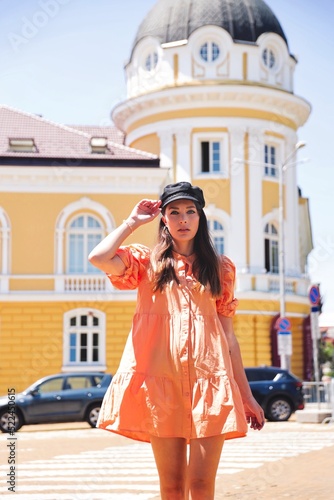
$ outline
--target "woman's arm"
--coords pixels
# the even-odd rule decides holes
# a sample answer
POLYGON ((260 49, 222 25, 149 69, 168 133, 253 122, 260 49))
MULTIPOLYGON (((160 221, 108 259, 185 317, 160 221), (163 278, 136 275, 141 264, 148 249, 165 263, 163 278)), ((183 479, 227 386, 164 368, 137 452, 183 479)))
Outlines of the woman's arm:
POLYGON ((118 227, 98 244, 90 253, 88 259, 97 268, 109 274, 118 275, 122 275, 125 270, 124 262, 116 255, 118 249, 126 238, 136 229, 140 226, 154 220, 160 213, 160 209, 161 201, 143 199, 135 206, 127 219, 118 227))
POLYGON ((229 347, 234 377, 238 385, 243 402, 246 416, 248 423, 250 423, 252 428, 260 430, 263 426, 265 421, 264 412, 261 406, 256 401, 253 396, 245 373, 239 344, 234 332, 232 318, 226 317, 219 314, 219 318, 225 333, 229 347))

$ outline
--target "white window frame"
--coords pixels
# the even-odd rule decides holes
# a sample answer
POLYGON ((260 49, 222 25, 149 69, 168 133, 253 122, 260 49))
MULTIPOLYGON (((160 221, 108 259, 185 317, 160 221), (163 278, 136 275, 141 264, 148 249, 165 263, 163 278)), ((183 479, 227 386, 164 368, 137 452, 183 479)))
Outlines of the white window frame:
POLYGON ((10 263, 10 254, 11 228, 9 218, 5 211, 0 206, 0 243, 1 247, 0 256, 1 259, 0 264, 0 292, 9 292, 9 285, 10 263))
POLYGON ((96 244, 103 239, 104 235, 104 225, 100 218, 93 214, 85 212, 81 212, 83 213, 78 213, 69 220, 66 230, 66 274, 95 274, 99 271, 91 265, 88 260, 88 253, 93 249, 88 247, 88 243, 89 235, 94 234, 99 235, 100 237, 96 244), (83 251, 84 255, 83 262, 83 271, 70 270, 71 263, 70 261, 71 255, 71 247, 70 240, 72 235, 83 235, 83 245, 84 249, 83 251), (88 222, 88 218, 91 217, 99 223, 99 227, 95 227, 89 228, 87 223, 86 225, 85 222, 83 227, 72 228, 71 225, 82 216, 85 219, 83 220, 88 222))
POLYGON ((263 175, 265 179, 278 180, 279 176, 279 172, 278 170, 280 165, 279 164, 280 152, 279 145, 270 141, 265 141, 263 148, 263 160, 264 164, 263 175), (275 152, 275 162, 273 163, 271 162, 272 156, 272 148, 275 152), (266 152, 266 147, 268 151, 266 152))
POLYGON ((215 39, 210 38, 202 41, 203 42, 199 44, 199 56, 202 63, 209 64, 215 64, 221 59, 222 55, 222 49, 221 42, 215 39), (207 46, 207 54, 208 58, 206 59, 203 57, 202 53, 202 49, 206 44, 207 46), (213 44, 217 47, 219 52, 217 56, 213 60, 214 51, 213 44))
POLYGON ((221 255, 225 254, 226 248, 226 244, 225 231, 224 226, 221 221, 216 218, 212 217, 208 217, 207 220, 208 220, 208 224, 209 232, 210 234, 215 247, 220 256, 221 255), (217 240, 219 237, 219 240, 223 239, 222 246, 223 244, 223 251, 221 252, 219 248, 217 246, 217 240), (213 227, 215 223, 219 224, 222 228, 216 229, 213 227))
POLYGON ((194 176, 198 178, 204 177, 217 178, 229 178, 228 164, 228 136, 227 132, 213 132, 209 133, 203 132, 193 134, 193 140, 194 176), (212 149, 212 144, 218 142, 220 145, 220 171, 213 171, 210 160, 209 171, 204 173, 202 170, 202 143, 208 141, 211 155, 212 149))
POLYGON ((89 371, 93 371, 97 370, 102 371, 106 370, 106 316, 104 312, 95 309, 87 308, 77 308, 66 312, 64 315, 63 326, 63 371, 78 371, 82 370, 89 371), (87 361, 80 361, 78 357, 80 353, 80 344, 76 343, 76 361, 71 360, 71 356, 70 352, 71 346, 71 334, 79 335, 86 332, 88 341, 87 343, 88 357, 87 361), (94 332, 99 334, 98 357, 98 361, 93 361, 92 356, 93 348, 92 341, 94 332), (86 316, 88 320, 86 325, 82 326, 78 324, 81 316, 86 316), (98 319, 99 323, 97 326, 92 325, 94 316, 98 319), (71 318, 76 317, 76 325, 71 325, 71 318))
POLYGON ((268 270, 266 271, 271 274, 278 275, 279 273, 279 235, 277 226, 274 221, 270 221, 265 224, 264 230, 264 243, 265 247, 264 254, 264 268, 268 270), (269 254, 268 257, 269 265, 269 269, 267 269, 266 264, 267 257, 266 252, 266 240, 270 241, 269 242, 269 246, 268 250, 269 254), (272 257, 274 246, 276 250, 277 255, 276 257, 277 261, 277 265, 274 264, 272 257), (271 229, 274 228, 276 232, 274 234, 271 229), (265 231, 268 226, 269 231, 265 231))

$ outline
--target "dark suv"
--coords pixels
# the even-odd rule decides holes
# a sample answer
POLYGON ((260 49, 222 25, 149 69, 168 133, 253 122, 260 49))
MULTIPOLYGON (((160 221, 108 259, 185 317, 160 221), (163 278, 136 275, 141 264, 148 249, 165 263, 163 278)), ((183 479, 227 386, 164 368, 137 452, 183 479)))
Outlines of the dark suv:
POLYGON ((261 366, 259 367, 245 368, 246 375, 248 380, 254 397, 264 410, 266 418, 270 421, 284 421, 288 420, 293 412, 304 408, 304 402, 302 388, 302 381, 288 371, 277 367, 261 366))
POLYGON ((85 421, 95 428, 103 398, 112 379, 112 375, 99 372, 85 372, 83 373, 61 373, 45 377, 37 381, 21 393, 11 394, 0 398, 0 431, 5 432, 11 432, 19 430, 23 425, 43 423, 52 423, 85 421))

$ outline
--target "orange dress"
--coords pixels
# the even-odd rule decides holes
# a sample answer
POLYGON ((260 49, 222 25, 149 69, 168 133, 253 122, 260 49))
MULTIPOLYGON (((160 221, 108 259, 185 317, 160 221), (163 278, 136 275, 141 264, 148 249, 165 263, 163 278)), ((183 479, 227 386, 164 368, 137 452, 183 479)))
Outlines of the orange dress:
POLYGON ((123 276, 108 275, 112 284, 119 289, 138 289, 137 305, 131 329, 119 367, 104 397, 97 426, 136 440, 150 442, 150 435, 161 437, 180 437, 188 440, 223 434, 226 439, 244 436, 247 431, 247 424, 239 389, 234 379, 227 341, 217 313, 229 317, 233 316, 238 303, 234 296, 235 266, 227 256, 221 256, 222 297, 217 300, 213 298, 208 290, 199 291, 197 282, 192 273, 192 266, 195 256, 186 257, 173 253, 177 264, 177 273, 180 283, 173 283, 162 291, 153 293, 147 273, 151 250, 141 245, 128 245, 120 248, 117 253, 127 267, 123 276))

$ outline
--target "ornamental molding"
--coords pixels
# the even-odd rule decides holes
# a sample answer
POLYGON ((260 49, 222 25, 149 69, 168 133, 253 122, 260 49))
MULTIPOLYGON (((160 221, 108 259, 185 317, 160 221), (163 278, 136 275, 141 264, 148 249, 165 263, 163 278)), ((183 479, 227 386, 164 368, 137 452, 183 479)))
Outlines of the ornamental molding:
POLYGON ((165 89, 124 101, 115 107, 113 113, 113 119, 117 126, 124 131, 133 123, 142 118, 159 113, 167 112, 171 114, 175 111, 210 107, 219 108, 227 108, 231 107, 245 109, 264 111, 292 120, 296 124, 297 128, 303 125, 308 119, 311 109, 310 104, 302 98, 288 92, 271 87, 242 85, 223 85, 219 86, 199 85, 189 85, 181 87, 165 89))
POLYGON ((80 193, 84 194, 107 193, 113 194, 118 193, 125 194, 147 192, 157 193, 160 192, 160 188, 165 179, 168 174, 167 170, 163 168, 114 168, 110 169, 106 168, 81 168, 83 169, 64 167, 28 167, 0 166, 0 192, 26 192, 39 193, 43 192, 52 193, 80 193))

